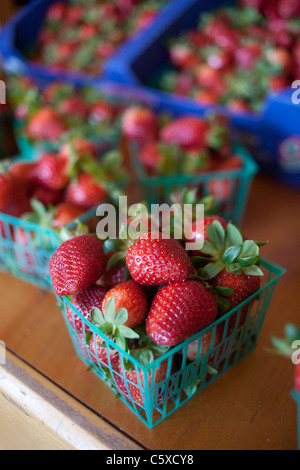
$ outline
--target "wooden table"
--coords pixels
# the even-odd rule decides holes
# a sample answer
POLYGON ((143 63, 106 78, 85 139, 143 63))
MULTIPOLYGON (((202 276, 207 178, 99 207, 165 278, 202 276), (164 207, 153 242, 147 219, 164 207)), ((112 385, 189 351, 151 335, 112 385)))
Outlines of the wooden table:
MULTIPOLYGON (((288 272, 280 281, 273 298, 256 350, 186 404, 153 430, 148 430, 93 372, 87 371, 85 366, 76 356, 63 319, 53 295, 41 292, 37 288, 4 274, 0 274, 0 340, 5 342, 8 350, 7 365, 2 367, 0 375, 1 398, 6 397, 12 412, 17 410, 21 413, 23 425, 17 428, 17 435, 12 442, 6 442, 0 431, 0 447, 9 448, 47 445, 36 440, 39 427, 46 428, 52 448, 87 448, 174 450, 226 449, 297 449, 296 407, 290 395, 293 384, 294 367, 289 361, 266 353, 272 335, 281 336, 286 322, 299 322, 300 300, 299 220, 300 192, 283 186, 260 175, 256 179, 251 193, 243 230, 256 240, 271 240, 262 253, 268 258, 286 268, 288 272), (22 387, 26 388, 25 396, 37 395, 45 410, 49 408, 52 412, 38 411, 27 402, 23 403, 22 387), (38 427, 30 443, 23 440, 31 428, 24 420, 27 413, 38 427), (10 386, 11 381, 17 381, 19 385, 10 386), (72 422, 77 430, 72 434, 72 422)), ((9 433, 9 423, 6 419, 1 426, 6 431, 6 438, 9 433)))

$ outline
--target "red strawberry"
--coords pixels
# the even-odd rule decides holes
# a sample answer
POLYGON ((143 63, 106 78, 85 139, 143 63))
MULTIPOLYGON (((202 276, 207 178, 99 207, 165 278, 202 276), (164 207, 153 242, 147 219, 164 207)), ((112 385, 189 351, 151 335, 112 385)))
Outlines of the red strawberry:
MULTIPOLYGON (((260 288, 260 279, 263 274, 257 264, 259 261, 259 248, 258 244, 250 240, 244 240, 240 232, 235 226, 230 223, 224 229, 218 221, 214 221, 213 224, 207 227, 208 242, 204 242, 204 246, 201 251, 211 257, 208 263, 203 270, 203 274, 210 284, 219 291, 221 296, 223 290, 230 293, 227 299, 228 305, 227 311, 239 305, 260 288)), ((240 319, 239 327, 245 323, 248 307, 247 305, 243 310, 240 319)), ((237 314, 230 319, 230 327, 234 327, 236 322, 237 314)))
POLYGON ((219 102, 220 96, 213 90, 203 90, 201 91, 196 93, 194 97, 194 98, 197 102, 206 104, 211 105, 217 104, 219 102))
MULTIPOLYGON (((101 285, 103 285, 107 290, 111 289, 116 286, 125 282, 126 281, 125 270, 125 265, 121 266, 118 266, 112 267, 105 272, 105 273, 101 279, 101 285)), ((114 252, 110 252, 106 254, 106 259, 107 263, 108 263, 110 259, 115 253, 114 252)))
POLYGON ((59 1, 60 2, 56 2, 52 5, 49 8, 46 15, 46 20, 49 21, 54 22, 58 22, 63 20, 66 12, 66 6, 65 2, 59 1))
POLYGON ((59 115, 51 108, 45 107, 36 112, 30 120, 27 127, 27 133, 28 137, 34 140, 43 140, 56 141, 66 132, 66 128, 59 115))
POLYGON ((170 59, 173 65, 177 68, 187 69, 190 67, 199 63, 199 59, 195 53, 192 49, 188 44, 176 44, 170 48, 170 59))
POLYGON ((93 286, 100 278, 104 274, 106 267, 106 262, 104 250, 101 241, 92 235, 82 235, 73 238, 65 242, 55 251, 50 260, 49 267, 53 287, 57 295, 62 296, 75 295, 93 286))
POLYGON ((143 147, 139 153, 139 158, 146 172, 150 175, 155 174, 157 169, 159 165, 163 160, 163 156, 161 150, 159 142, 150 142, 143 147))
POLYGON ((116 116, 116 110, 112 105, 107 102, 103 101, 98 101, 98 102, 92 105, 90 111, 89 116, 92 121, 100 122, 103 121, 107 121, 112 122, 113 120, 116 116))
POLYGON ((231 99, 227 101, 226 106, 231 110, 237 113, 246 113, 250 111, 250 106, 248 102, 242 99, 236 98, 231 98, 231 99))
POLYGON ((102 306, 102 311, 105 311, 107 305, 111 298, 114 297, 116 309, 126 308, 128 315, 128 320, 123 324, 126 326, 133 329, 142 324, 147 316, 148 308, 147 297, 144 288, 131 279, 125 282, 116 286, 109 291, 104 298, 102 306))
POLYGON ((15 179, 17 179, 22 183, 30 186, 32 183, 32 175, 34 170, 36 166, 36 163, 27 163, 17 162, 10 166, 9 170, 9 174, 15 179))
POLYGON ((55 216, 53 222, 53 228, 55 229, 59 229, 73 221, 77 219, 82 215, 84 211, 83 209, 68 203, 61 203, 56 207, 55 216))
POLYGON ((277 66, 280 67, 280 71, 283 72, 289 73, 291 68, 292 62, 292 58, 290 52, 283 48, 278 47, 276 48, 272 48, 268 50, 267 49, 266 56, 267 60, 272 64, 277 66))
POLYGON ((34 190, 34 191, 32 195, 33 198, 38 200, 45 206, 54 205, 54 206, 62 202, 63 198, 63 191, 59 191, 50 189, 46 187, 41 186, 37 186, 34 190))
POLYGON ((260 45, 255 42, 253 42, 237 48, 235 55, 236 62, 238 66, 242 67, 248 70, 251 70, 254 66, 257 60, 261 57, 262 53, 262 50, 260 45))
POLYGON ((219 83, 221 78, 220 71, 210 65, 206 63, 199 65, 195 71, 195 75, 197 83, 202 87, 206 87, 214 89, 217 83, 218 85, 219 83))
POLYGON ((99 183, 94 179, 93 175, 85 173, 81 173, 78 178, 77 182, 70 184, 67 189, 66 193, 65 202, 70 203, 83 209, 88 210, 93 208, 105 201, 108 195, 107 190, 103 184, 99 183))
POLYGON ((300 394, 300 364, 296 367, 295 376, 295 387, 298 393, 300 394))
POLYGON ((274 77, 270 77, 269 83, 269 87, 270 91, 278 92, 285 88, 288 88, 290 84, 290 82, 288 78, 283 76, 272 76, 274 77))
POLYGON ((66 115, 72 117, 77 117, 81 119, 86 119, 88 115, 89 111, 88 107, 84 100, 81 97, 77 96, 73 96, 66 98, 60 102, 57 108, 57 109, 60 114, 64 116, 66 115))
MULTIPOLYGON (((228 224, 228 222, 223 218, 219 216, 214 215, 210 216, 204 217, 203 222, 203 233, 199 232, 198 228, 201 224, 197 220, 192 223, 191 229, 191 233, 186 236, 186 240, 193 243, 198 242, 204 243, 203 242, 203 241, 208 239, 207 232, 207 227, 212 224, 215 220, 219 221, 223 228, 225 229, 228 224)), ((202 252, 196 251, 198 250, 193 250, 193 254, 196 255, 200 254, 202 252)))
POLYGON ((48 189, 55 191, 59 191, 65 189, 68 183, 70 178, 68 172, 68 167, 65 160, 61 158, 55 154, 51 153, 44 153, 39 160, 33 172, 33 180, 38 184, 48 189))
POLYGON ((8 175, 0 174, 0 212, 16 217, 21 217, 25 213, 30 212, 30 204, 28 195, 26 185, 20 183, 18 179, 16 180, 8 175))
POLYGON ((295 18, 300 15, 300 4, 298 0, 279 0, 278 7, 279 16, 284 19, 291 19, 295 18))
POLYGON ((209 127, 207 123, 200 118, 187 116, 177 119, 163 127, 161 131, 161 139, 164 143, 171 144, 175 144, 181 147, 186 150, 203 150, 206 146, 206 138, 209 127))
POLYGON ((213 329, 204 334, 201 338, 201 340, 198 339, 190 343, 187 348, 187 359, 191 361, 195 361, 206 355, 214 348, 215 348, 222 342, 224 330, 224 325, 222 324, 215 328, 215 334, 213 329), (213 336, 214 336, 214 340, 212 345, 213 336), (202 343, 199 345, 199 341, 202 343))
MULTIPOLYGON (((103 287, 97 286, 95 285, 76 295, 72 296, 72 304, 81 314, 87 321, 91 322, 91 313, 94 308, 101 308, 103 300, 107 292, 103 287)), ((80 333, 84 332, 86 333, 90 330, 85 323, 85 330, 83 331, 83 324, 81 319, 75 312, 72 308, 68 306, 67 311, 67 317, 71 325, 76 331, 80 333)))
POLYGON ((76 138, 63 144, 59 152, 59 156, 65 159, 70 165, 74 159, 78 160, 80 158, 84 156, 93 157, 91 158, 96 158, 97 154, 96 146, 92 142, 87 139, 83 138, 76 138))
POLYGON ((156 295, 154 299, 147 318, 146 325, 146 332, 155 343, 161 345, 174 346, 199 332, 215 321, 218 311, 217 302, 213 294, 206 289, 202 283, 192 280, 188 280, 181 282, 177 282, 162 287, 156 295))
POLYGON ((93 361, 97 366, 111 368, 114 370, 118 370, 119 358, 118 350, 109 348, 105 340, 99 335, 92 336, 89 341, 88 348, 90 352, 93 361))
POLYGON ((130 107, 124 114, 122 120, 122 129, 125 137, 130 141, 135 142, 139 144, 144 144, 156 140, 158 133, 158 126, 157 119, 155 115, 150 109, 138 107, 130 107))
POLYGON ((81 21, 83 13, 83 7, 79 5, 68 5, 64 16, 64 20, 65 20, 67 25, 69 26, 73 26, 77 24, 81 21))
POLYGON ((159 232, 153 232, 142 235, 136 243, 129 248, 126 259, 127 266, 133 279, 140 284, 151 286, 159 286, 171 282, 182 281, 188 278, 193 271, 193 266, 187 254, 178 241, 171 238, 164 238, 163 234, 159 232))

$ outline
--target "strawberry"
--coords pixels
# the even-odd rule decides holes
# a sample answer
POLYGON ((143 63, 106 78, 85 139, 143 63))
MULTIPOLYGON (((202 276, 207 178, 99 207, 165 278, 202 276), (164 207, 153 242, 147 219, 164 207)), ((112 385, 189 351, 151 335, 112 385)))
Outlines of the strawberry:
POLYGON ((196 117, 191 117, 187 116, 185 117, 179 118, 173 121, 162 128, 160 135, 162 141, 167 144, 173 144, 177 145, 186 150, 203 150, 206 146, 206 137, 208 130, 208 125, 205 121, 200 118, 196 117))
POLYGON ((130 328, 134 329, 143 323, 148 313, 148 306, 146 293, 143 287, 132 280, 129 280, 112 288, 106 295, 103 301, 102 307, 102 311, 105 311, 107 305, 111 298, 114 298, 115 302, 115 306, 119 311, 122 307, 126 309, 128 313, 128 319, 124 325, 130 328))
MULTIPOLYGON (((187 349, 187 359, 193 362, 208 354, 211 350, 221 344, 223 337, 224 329, 224 325, 221 324, 216 327, 214 333, 214 329, 210 330, 201 337, 201 340, 197 339, 189 343, 187 349), (201 342, 199 346, 199 341, 201 342)), ((214 358, 210 358, 211 361, 214 358)))
POLYGON ((33 198, 40 201, 44 206, 55 205, 56 205, 62 202, 64 195, 63 191, 55 190, 50 189, 46 187, 37 185, 39 186, 36 186, 33 192, 32 197, 33 198))
POLYGON ((102 183, 98 183, 92 174, 85 173, 81 173, 78 177, 77 182, 71 183, 67 189, 65 198, 65 202, 70 203, 83 209, 88 210, 93 208, 105 201, 108 195, 107 189, 102 183))
POLYGON ((210 105, 214 105, 218 103, 219 101, 219 94, 218 94, 213 90, 201 90, 194 95, 194 98, 197 102, 206 104, 210 105))
POLYGON ((60 2, 56 2, 52 5, 51 5, 47 11, 46 16, 46 20, 52 22, 59 22, 63 20, 66 12, 66 6, 65 2, 59 1, 60 2))
POLYGON ((0 212, 16 217, 21 217, 25 213, 30 211, 30 206, 29 199, 26 186, 25 184, 21 184, 19 180, 13 178, 9 175, 5 174, 0 174, 0 212))
POLYGON ((53 222, 53 228, 55 229, 59 229, 73 221, 74 221, 80 217, 83 213, 83 209, 68 203, 61 203, 56 207, 55 214, 53 222))
POLYGON ((91 106, 89 114, 89 117, 92 121, 97 122, 106 121, 113 122, 114 118, 115 118, 117 113, 115 108, 109 103, 103 100, 101 101, 99 100, 91 106))
POLYGON ((41 157, 37 163, 33 172, 33 178, 34 182, 48 189, 55 191, 59 191, 65 189, 69 182, 68 167, 65 160, 53 153, 44 153, 41 157))
POLYGON ((300 15, 300 4, 298 0, 279 0, 278 7, 278 11, 280 18, 287 19, 291 19, 295 18, 300 15))
POLYGON ((51 258, 49 264, 50 275, 54 289, 57 295, 62 296, 74 295, 79 293, 94 285, 101 277, 104 273, 106 268, 106 261, 103 246, 100 240, 91 235, 80 235, 64 242, 54 253, 51 258))
POLYGON ((278 47, 276 48, 272 48, 268 49, 266 53, 266 57, 269 63, 273 65, 278 67, 281 72, 285 73, 289 73, 291 68, 292 62, 291 56, 289 52, 283 48, 278 47))
MULTIPOLYGON (((105 296, 107 292, 103 287, 95 285, 89 288, 78 294, 72 296, 72 304, 76 310, 78 310, 85 319, 90 322, 91 320, 91 313, 93 309, 97 308, 101 309, 102 303, 105 296)), ((68 306, 67 311, 67 317, 71 325, 76 331, 80 333, 84 332, 86 333, 90 330, 85 323, 85 331, 83 331, 83 324, 81 319, 75 312, 72 308, 68 306)))
POLYGON ((122 119, 122 128, 124 135, 130 142, 134 142, 140 144, 144 144, 156 140, 158 133, 158 126, 157 119, 154 113, 149 109, 141 107, 129 107, 125 112, 122 119))
MULTIPOLYGON (((200 225, 200 221, 202 224, 202 221, 197 220, 193 222, 190 231, 190 235, 189 233, 186 237, 186 241, 187 240, 194 243, 199 242, 202 244, 204 240, 208 240, 207 231, 207 227, 213 223, 216 219, 221 224, 224 229, 227 227, 228 223, 224 218, 216 215, 211 215, 213 216, 208 216, 204 217, 203 222, 203 233, 199 232, 198 228, 200 225)), ((200 256, 201 251, 194 250, 193 253, 195 255, 199 254, 200 256)))
POLYGON ((54 109, 46 107, 37 111, 28 122, 27 128, 26 132, 29 138, 35 140, 40 140, 57 141, 66 132, 66 128, 60 117, 54 109))
POLYGON ((191 67, 193 65, 197 65, 199 59, 196 55, 192 48, 187 44, 178 43, 180 44, 174 44, 170 49, 170 59, 173 65, 177 68, 183 69, 191 67))
POLYGON ((146 323, 146 332, 154 342, 160 345, 174 346, 191 337, 202 330, 215 321, 218 311, 217 301, 212 293, 200 282, 193 280, 187 280, 185 281, 172 283, 162 287, 156 295, 151 306, 146 323))
MULTIPOLYGON (((139 334, 127 326, 129 322, 129 314, 125 307, 121 307, 118 311, 116 308, 115 302, 113 297, 111 297, 102 311, 98 308, 94 308, 91 313, 91 321, 95 324, 96 328, 102 332, 107 337, 115 343, 118 348, 128 352, 129 348, 128 341, 135 341, 139 339, 139 334)), ((117 370, 117 361, 119 356, 118 351, 114 346, 99 335, 93 334, 89 343, 89 348, 92 355, 92 360, 101 367, 108 367, 111 365, 112 368, 117 370)))
POLYGON ((71 96, 67 98, 66 98, 60 102, 57 108, 58 112, 63 116, 69 116, 73 118, 86 119, 88 116, 89 110, 87 105, 83 99, 81 97, 77 96, 71 96))
POLYGON ((126 258, 126 264, 133 279, 139 284, 151 286, 159 286, 171 282, 182 281, 188 278, 193 271, 193 266, 187 254, 178 241, 166 236, 159 232, 146 233, 140 237, 138 241, 131 246, 128 250, 126 258))
POLYGON ((108 290, 109 290, 116 286, 125 282, 126 280, 125 269, 125 265, 118 266, 114 266, 110 267, 109 263, 111 258, 116 254, 113 252, 109 252, 106 254, 107 268, 107 269, 104 275, 102 276, 101 281, 101 285, 102 285, 108 290))
MULTIPOLYGON (((137 367, 130 361, 119 356, 116 372, 117 372, 114 376, 119 392, 122 396, 130 402, 141 406, 145 406, 145 380, 147 380, 149 391, 153 387, 166 379, 168 371, 168 360, 162 360, 158 366, 153 370, 151 370, 145 375, 142 370, 137 367), (153 373, 155 374, 153 378, 153 373)), ((130 355, 145 367, 151 365, 152 362, 162 356, 168 349, 168 347, 156 345, 143 330, 138 332, 140 336, 138 343, 130 351, 130 355)), ((156 405, 155 400, 159 400, 160 397, 148 396, 147 402, 151 401, 154 407, 156 405)))
POLYGON ((195 71, 195 75, 197 83, 197 84, 201 86, 201 87, 214 89, 219 83, 221 79, 220 73, 221 72, 207 63, 203 64, 199 65, 195 71))
POLYGON ((235 58, 237 65, 244 68, 248 70, 252 70, 257 60, 261 57, 262 53, 262 49, 260 45, 255 42, 251 43, 247 43, 246 45, 238 47, 235 53, 235 58))
POLYGON ((15 179, 17 179, 22 183, 30 186, 32 183, 32 175, 34 170, 36 166, 35 162, 31 163, 25 162, 27 163, 20 162, 16 162, 18 163, 13 163, 8 170, 10 175, 15 179))
MULTIPOLYGON (((229 223, 224 230, 219 221, 215 220, 211 225, 207 226, 207 234, 208 240, 205 240, 204 245, 201 251, 205 254, 211 257, 201 272, 205 279, 215 288, 219 289, 221 296, 223 291, 229 293, 227 311, 239 305, 245 300, 257 291, 260 287, 260 280, 263 275, 263 273, 258 266, 259 258, 259 244, 251 240, 244 240, 239 230, 235 226, 229 223)), ((248 309, 247 304, 241 313, 239 327, 245 323, 248 309)), ((234 327, 236 322, 237 313, 230 320, 230 327, 234 327)))
POLYGON ((59 152, 59 156, 65 159, 68 164, 73 164, 71 163, 78 160, 82 157, 86 157, 97 158, 97 153, 96 146, 89 140, 85 138, 76 138, 68 141, 62 145, 59 152))

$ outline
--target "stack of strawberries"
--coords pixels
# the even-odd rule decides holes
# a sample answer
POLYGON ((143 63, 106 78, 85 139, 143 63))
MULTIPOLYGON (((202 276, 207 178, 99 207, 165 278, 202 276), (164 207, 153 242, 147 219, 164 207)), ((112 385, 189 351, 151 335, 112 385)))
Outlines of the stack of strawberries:
POLYGON ((147 27, 153 22, 159 11, 165 4, 167 0, 115 0, 115 2, 95 0, 87 2, 83 0, 70 0, 69 2, 57 1, 49 8, 42 26, 36 46, 32 51, 28 51, 28 56, 33 60, 60 70, 69 70, 92 75, 100 75, 105 60, 112 56, 121 43, 133 35, 138 33, 147 27))
MULTIPOLYGON (((123 350, 144 366, 163 356, 166 352, 210 326, 211 330, 206 333, 199 344, 199 340, 190 341, 186 353, 188 361, 195 361, 219 347, 216 362, 225 353, 224 340, 235 334, 248 323, 254 297, 226 322, 219 322, 217 328, 213 325, 215 321, 256 293, 260 289, 263 273, 259 267, 259 249, 261 244, 244 238, 238 228, 216 215, 202 219, 203 230, 193 232, 194 238, 203 240, 203 246, 197 253, 185 250, 185 239, 176 240, 160 230, 145 232, 136 240, 131 239, 102 242, 93 235, 82 235, 64 242, 52 256, 49 265, 52 285, 58 297, 68 297, 70 301, 67 306, 66 316, 86 357, 97 367, 109 375, 110 379, 121 395, 131 402, 144 406, 145 385, 143 372, 138 370, 131 362, 124 359, 123 350), (97 334, 91 331, 92 326, 96 327, 97 334)), ((172 357, 174 363, 170 365, 168 359, 162 360, 153 378, 152 373, 148 374, 149 386, 163 382, 180 364, 172 357)))
POLYGON ((199 26, 177 38, 172 39, 168 45, 172 70, 165 72, 159 82, 158 87, 174 93, 191 97, 200 103, 212 105, 221 104, 236 112, 261 111, 267 94, 289 87, 292 82, 299 78, 300 56, 300 3, 296 0, 241 0, 237 5, 230 7, 222 7, 201 15, 199 26))

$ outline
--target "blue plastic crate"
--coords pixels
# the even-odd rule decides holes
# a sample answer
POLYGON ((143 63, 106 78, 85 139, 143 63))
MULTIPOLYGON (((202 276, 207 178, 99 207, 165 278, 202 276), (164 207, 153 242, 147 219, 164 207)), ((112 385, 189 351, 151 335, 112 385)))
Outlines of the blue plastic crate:
MULTIPOLYGON (((26 58, 24 52, 35 43, 40 29, 43 23, 48 8, 59 0, 32 0, 29 4, 20 10, 19 13, 6 23, 2 29, 0 35, 0 53, 2 57, 3 66, 7 73, 13 73, 31 77, 41 81, 48 80, 66 80, 72 83, 80 85, 85 85, 95 83, 100 83, 102 79, 109 78, 104 70, 102 74, 98 76, 92 76, 84 73, 80 73, 72 71, 63 71, 30 61, 26 58)), ((124 42, 130 44, 140 40, 144 41, 145 30, 124 42)), ((166 5, 166 11, 169 11, 170 6, 166 5)), ((61 0, 66 2, 69 0, 61 0)))
MULTIPOLYGON (((192 99, 154 89, 148 83, 169 60, 166 44, 168 40, 196 26, 201 13, 235 3, 234 1, 218 0, 179 0, 173 4, 171 8, 163 13, 160 17, 147 31, 142 40, 133 42, 122 47, 118 53, 106 63, 106 72, 111 80, 145 88, 148 93, 152 93, 161 104, 176 110, 182 110, 186 113, 197 113, 201 115, 212 106, 201 105, 192 99)), ((238 137, 247 148, 254 154, 262 169, 273 176, 288 184, 300 187, 300 105, 293 104, 292 99, 295 89, 290 88, 278 93, 269 93, 265 101, 264 110, 260 113, 236 113, 225 108, 217 107, 230 118, 238 137)))

